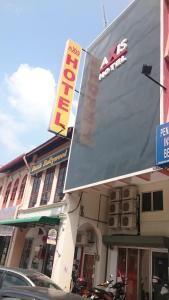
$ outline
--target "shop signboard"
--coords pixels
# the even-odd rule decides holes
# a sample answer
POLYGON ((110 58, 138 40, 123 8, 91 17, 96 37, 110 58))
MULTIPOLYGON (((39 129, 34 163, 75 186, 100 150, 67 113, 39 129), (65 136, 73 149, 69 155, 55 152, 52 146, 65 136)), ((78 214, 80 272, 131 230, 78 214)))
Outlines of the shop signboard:
POLYGON ((47 240, 47 244, 56 245, 57 237, 57 233, 56 229, 50 229, 48 233, 47 240))
POLYGON ((164 123, 166 124, 159 125, 156 130, 156 164, 157 166, 169 164, 169 123, 164 123))
POLYGON ((157 0, 135 0, 129 6, 99 37, 94 40, 92 44, 88 47, 86 57, 81 87, 77 114, 75 126, 69 158, 65 187, 64 191, 68 192, 82 188, 117 180, 124 176, 133 176, 142 172, 146 173, 153 169, 155 164, 156 150, 156 128, 160 121, 160 87, 142 74, 142 68, 144 64, 148 64, 152 65, 152 76, 156 81, 160 82, 160 35, 161 1, 157 0))
POLYGON ((60 150, 53 154, 40 161, 35 164, 33 164, 30 168, 30 174, 33 175, 44 170, 60 163, 68 159, 69 148, 67 148, 60 150))
POLYGON ((72 103, 74 94, 75 87, 78 71, 79 64, 82 50, 81 46, 76 43, 72 40, 68 40, 66 45, 60 77, 58 85, 56 99, 53 111, 52 110, 52 115, 49 128, 49 131, 60 134, 66 136, 67 134, 69 117, 71 112, 72 103))

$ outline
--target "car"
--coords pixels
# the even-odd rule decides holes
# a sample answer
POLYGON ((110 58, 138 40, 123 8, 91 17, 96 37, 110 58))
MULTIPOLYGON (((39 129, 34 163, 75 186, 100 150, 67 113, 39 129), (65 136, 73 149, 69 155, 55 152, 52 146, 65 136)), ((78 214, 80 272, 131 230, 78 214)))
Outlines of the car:
POLYGON ((76 295, 72 293, 66 293, 60 290, 51 289, 49 288, 37 287, 25 286, 27 287, 21 286, 11 286, 11 287, 0 289, 0 299, 6 299, 11 300, 15 299, 20 300, 81 300, 85 299, 78 295, 76 295))
POLYGON ((57 290, 61 290, 62 289, 47 276, 41 273, 31 269, 11 268, 4 267, 0 267, 0 289, 12 286, 29 286, 36 287, 34 286, 50 288, 57 290))

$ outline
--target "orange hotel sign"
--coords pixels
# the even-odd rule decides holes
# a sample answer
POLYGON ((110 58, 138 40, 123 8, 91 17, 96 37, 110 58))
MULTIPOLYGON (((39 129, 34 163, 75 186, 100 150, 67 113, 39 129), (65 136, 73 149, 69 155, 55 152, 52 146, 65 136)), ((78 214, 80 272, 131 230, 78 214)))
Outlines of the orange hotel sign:
POLYGON ((71 111, 73 98, 75 87, 77 76, 81 53, 82 49, 81 46, 76 43, 72 40, 67 40, 66 46, 60 76, 58 84, 56 98, 51 118, 49 127, 49 131, 60 134, 64 136, 67 136, 68 124, 71 111))

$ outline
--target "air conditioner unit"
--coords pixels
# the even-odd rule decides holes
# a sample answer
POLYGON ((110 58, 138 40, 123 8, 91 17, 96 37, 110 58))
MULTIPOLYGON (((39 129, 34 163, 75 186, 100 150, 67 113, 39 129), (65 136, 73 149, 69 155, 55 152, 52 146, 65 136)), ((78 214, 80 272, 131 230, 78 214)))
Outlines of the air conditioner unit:
POLYGON ((114 189, 111 193, 111 197, 110 195, 111 200, 120 200, 121 198, 121 190, 119 189, 114 189))
POLYGON ((132 199, 130 200, 123 200, 121 205, 121 209, 122 213, 129 213, 136 212, 136 200, 132 199))
POLYGON ((95 243, 96 239, 95 232, 92 230, 91 230, 87 232, 87 242, 90 244, 95 243))
POLYGON ((109 206, 109 214, 118 214, 120 211, 120 202, 111 201, 110 205, 109 206))
POLYGON ((79 232, 78 234, 77 232, 76 244, 79 245, 87 245, 88 241, 87 240, 87 235, 83 233, 79 232))
POLYGON ((110 217, 109 215, 108 222, 108 227, 110 228, 114 228, 114 229, 119 227, 119 216, 117 215, 111 215, 110 217))
POLYGON ((124 187, 122 190, 122 199, 127 199, 136 198, 137 192, 137 187, 135 186, 126 186, 128 187, 124 187))
POLYGON ((126 229, 136 228, 136 216, 132 214, 125 214, 121 216, 121 228, 126 229))

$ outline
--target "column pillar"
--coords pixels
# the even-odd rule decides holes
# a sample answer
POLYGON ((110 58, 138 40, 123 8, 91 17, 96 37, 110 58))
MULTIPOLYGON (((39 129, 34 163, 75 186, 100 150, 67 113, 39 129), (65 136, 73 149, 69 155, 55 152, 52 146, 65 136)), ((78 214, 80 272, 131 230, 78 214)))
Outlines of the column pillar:
POLYGON ((66 211, 65 216, 61 221, 60 227, 59 229, 57 243, 56 247, 54 260, 52 274, 52 278, 63 290, 68 291, 70 290, 71 277, 72 273, 73 262, 77 231, 79 219, 80 201, 80 194, 78 193, 69 195, 66 195, 67 207, 66 211))

